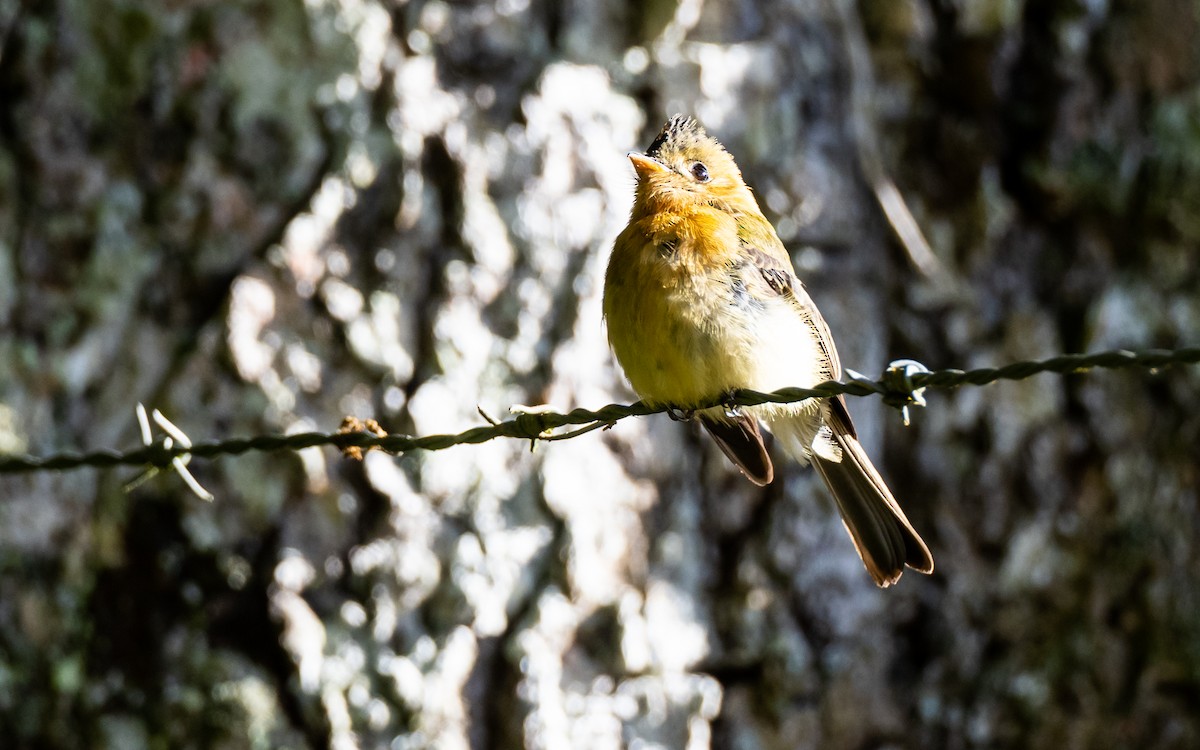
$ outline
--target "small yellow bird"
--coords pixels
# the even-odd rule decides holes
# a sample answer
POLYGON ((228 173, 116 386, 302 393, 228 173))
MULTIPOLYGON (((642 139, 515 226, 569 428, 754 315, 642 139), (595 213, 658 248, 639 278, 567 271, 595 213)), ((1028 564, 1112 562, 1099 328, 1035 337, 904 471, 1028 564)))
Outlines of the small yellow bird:
MULTIPOLYGON (((616 241, 606 273, 603 306, 610 344, 636 393, 646 402, 691 411, 739 388, 768 392, 789 386, 808 387, 841 377, 840 363, 829 329, 795 272, 786 249, 763 214, 731 155, 693 119, 677 115, 666 123, 645 154, 629 153, 638 178, 631 220, 616 241)), ((923 573, 933 572, 933 558, 859 443, 843 397, 738 408, 705 408, 696 415, 724 452, 752 482, 762 486, 773 480, 773 466, 759 427, 760 419, 794 459, 803 465, 812 462, 833 495, 845 525, 869 573, 879 587, 897 582, 906 566, 923 573)))

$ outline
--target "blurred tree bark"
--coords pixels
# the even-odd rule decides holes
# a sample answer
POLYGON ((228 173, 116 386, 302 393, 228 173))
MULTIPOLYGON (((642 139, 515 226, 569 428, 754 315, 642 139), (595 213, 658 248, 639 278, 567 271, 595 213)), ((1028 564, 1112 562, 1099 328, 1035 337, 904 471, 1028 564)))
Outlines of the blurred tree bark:
MULTIPOLYGON (((900 356, 938 367, 973 367, 1073 351, 1195 344, 1200 330, 1200 31, 1196 1, 962 0, 578 1, 174 0, 0 0, 0 451, 34 453, 135 445, 135 403, 160 408, 195 439, 335 427, 343 414, 376 417, 394 432, 454 432, 519 403, 593 407, 631 397, 605 346, 598 295, 609 246, 626 217, 634 180, 623 153, 645 146, 667 114, 692 112, 733 151, 835 332, 845 365, 872 374, 900 356)), ((818 481, 794 466, 763 490, 749 485, 693 428, 650 417, 532 451, 513 441, 352 464, 320 450, 193 462, 195 475, 218 499, 203 504, 169 473, 125 494, 131 472, 90 470, 0 477, 0 747, 616 748, 1196 747, 1200 742, 1200 512, 1196 370, 1053 376, 935 395, 910 429, 874 399, 851 403, 869 449, 934 551, 938 571, 882 592, 872 587, 818 481)))

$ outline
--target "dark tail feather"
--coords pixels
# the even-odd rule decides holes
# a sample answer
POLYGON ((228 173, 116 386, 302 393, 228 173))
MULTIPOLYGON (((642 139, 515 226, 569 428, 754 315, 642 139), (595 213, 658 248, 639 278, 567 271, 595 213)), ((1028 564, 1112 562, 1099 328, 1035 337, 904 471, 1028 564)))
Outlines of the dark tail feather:
POLYGON ((934 563, 928 548, 912 526, 858 441, 843 402, 836 398, 831 403, 828 425, 842 454, 840 462, 814 455, 811 459, 833 495, 846 527, 864 563, 877 585, 884 587, 897 582, 905 566, 926 574, 933 572, 934 563))
POLYGON ((746 415, 740 415, 723 420, 702 415, 700 420, 728 458, 741 470, 746 477, 759 486, 769 484, 773 479, 773 465, 766 449, 757 419, 746 415))

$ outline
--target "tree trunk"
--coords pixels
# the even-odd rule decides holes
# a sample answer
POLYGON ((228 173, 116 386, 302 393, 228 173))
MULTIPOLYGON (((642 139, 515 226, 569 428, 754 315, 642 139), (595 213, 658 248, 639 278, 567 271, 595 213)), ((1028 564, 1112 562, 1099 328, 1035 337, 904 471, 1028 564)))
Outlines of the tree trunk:
MULTIPOLYGON (((391 433, 456 433, 519 404, 593 408, 633 399, 607 347, 599 298, 609 247, 628 216, 634 178, 624 153, 645 148, 667 115, 693 113, 733 153, 831 327, 846 366, 873 376, 897 357, 964 369, 1080 351, 1182 346, 1200 341, 1200 53, 1197 3, 962 0, 553 2, 137 2, 133 0, 0 0, 0 452, 38 454, 140 445, 135 404, 159 409, 194 440, 336 428, 344 414, 375 418, 391 433)), ((877 399, 849 399, 862 441, 938 562, 932 577, 909 573, 887 591, 872 586, 819 480, 775 451, 776 481, 761 489, 744 480, 698 427, 652 415, 557 443, 505 441, 354 462, 322 448, 196 459, 188 467, 216 501, 201 501, 169 470, 126 492, 136 468, 0 475, 0 747, 621 748, 1190 748, 1200 745, 1200 496, 1197 492, 1200 384, 1195 367, 1089 372, 932 393, 908 429, 877 399)))

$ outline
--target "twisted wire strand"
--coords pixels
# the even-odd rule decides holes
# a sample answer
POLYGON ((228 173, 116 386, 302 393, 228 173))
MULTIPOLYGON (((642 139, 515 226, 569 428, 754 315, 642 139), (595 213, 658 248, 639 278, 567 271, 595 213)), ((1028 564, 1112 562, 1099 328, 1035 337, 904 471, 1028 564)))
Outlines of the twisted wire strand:
MULTIPOLYGON (((500 437, 535 440, 551 438, 554 429, 566 426, 610 426, 623 419, 665 412, 669 407, 637 401, 631 404, 610 404, 594 411, 578 408, 565 413, 539 412, 520 413, 508 420, 472 428, 459 433, 418 436, 398 434, 381 436, 365 431, 325 433, 314 432, 229 439, 168 447, 158 444, 123 452, 109 449, 86 452, 63 452, 44 457, 16 454, 0 455, 0 474, 71 470, 84 467, 103 468, 121 465, 167 467, 175 456, 188 455, 205 458, 240 454, 250 451, 270 452, 330 445, 340 450, 377 448, 396 455, 418 450, 440 450, 458 445, 482 443, 500 437)), ((829 381, 810 388, 785 388, 768 394, 744 389, 700 407, 751 406, 766 403, 789 403, 815 397, 882 395, 886 403, 898 405, 916 402, 922 388, 951 389, 966 385, 981 386, 1003 380, 1022 380, 1047 371, 1060 374, 1084 372, 1091 369, 1156 368, 1200 362, 1200 346, 1170 350, 1161 349, 1141 351, 1114 350, 1089 354, 1067 354, 1043 360, 1015 362, 998 368, 954 369, 915 373, 902 378, 886 377, 877 381, 858 379, 846 382, 829 381)))

